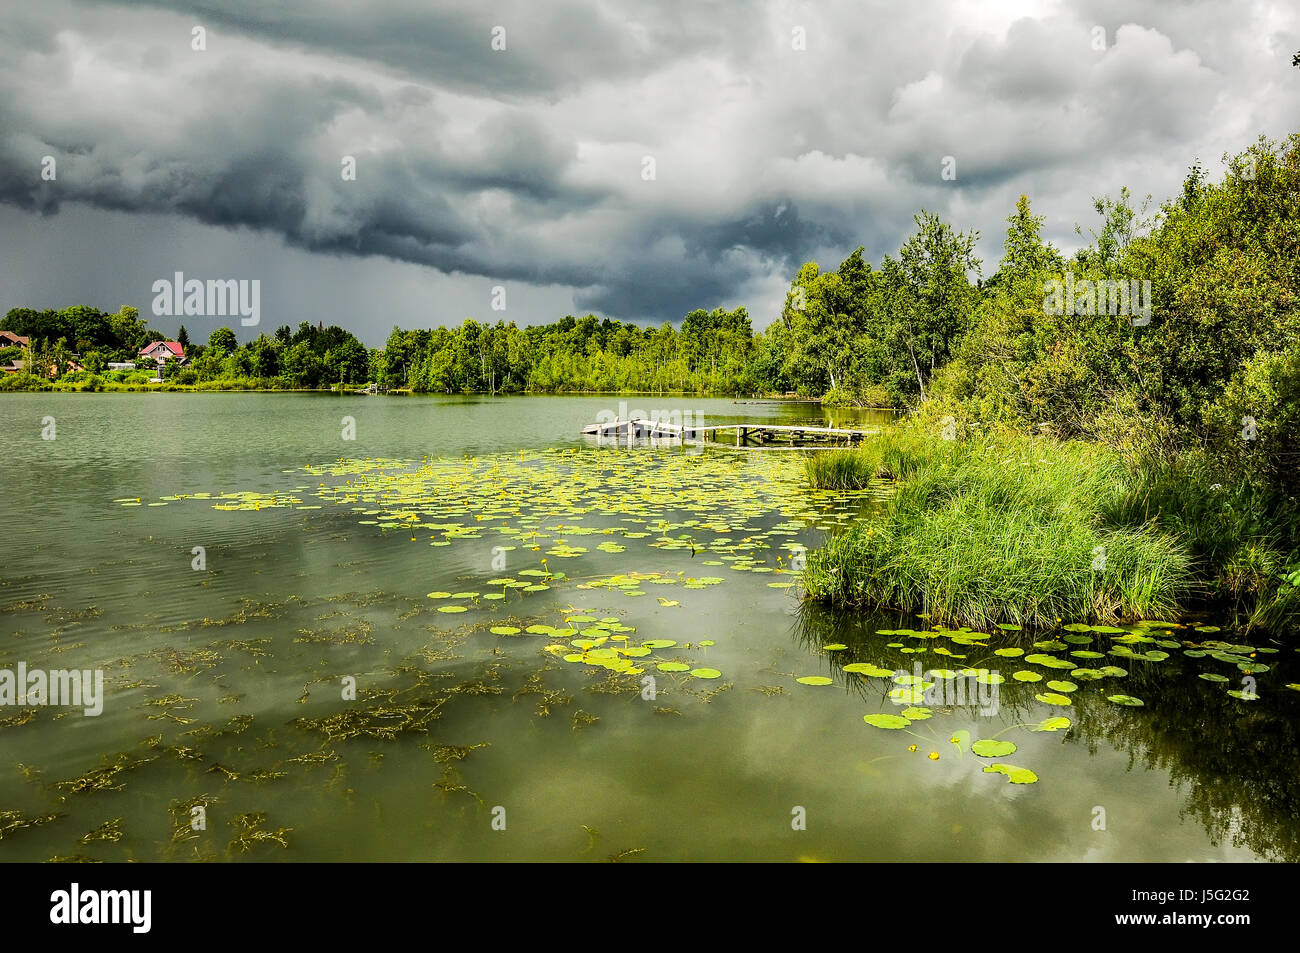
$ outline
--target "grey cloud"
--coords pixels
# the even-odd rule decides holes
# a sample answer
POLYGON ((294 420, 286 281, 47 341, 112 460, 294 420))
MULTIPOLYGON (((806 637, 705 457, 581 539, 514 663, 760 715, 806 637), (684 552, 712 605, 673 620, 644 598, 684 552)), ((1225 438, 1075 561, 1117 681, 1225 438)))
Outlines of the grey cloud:
POLYGON ((149 0, 130 4, 105 0, 90 0, 94 6, 132 8, 148 6, 280 45, 356 59, 451 89, 513 97, 550 97, 586 84, 593 76, 605 79, 634 78, 668 63, 724 47, 725 41, 750 27, 721 6, 674 0, 651 5, 573 0, 504 0, 487 6, 478 0, 393 0, 361 6, 347 0, 316 0, 296 13, 258 0, 149 0), (493 50, 491 42, 494 27, 505 28, 506 51, 493 50))
MULTIPOLYGON (((1284 3, 1254 3, 1243 14, 1216 3, 1092 0, 976 6, 949 0, 936 9, 842 0, 815 5, 673 2, 649 7, 606 0, 480 3, 383 0, 363 6, 331 0, 296 7, 243 0, 122 3, 53 0, 13 11, 0 36, 0 203, 49 216, 67 228, 67 267, 120 237, 73 233, 69 208, 109 210, 152 222, 172 218, 258 239, 259 261, 288 275, 316 275, 299 254, 372 263, 345 270, 382 302, 387 261, 421 266, 439 281, 468 283, 467 302, 498 280, 527 286, 511 300, 553 303, 566 293, 575 306, 635 320, 675 319, 691 308, 746 303, 760 326, 776 315, 781 298, 738 302, 741 290, 779 288, 805 259, 830 267, 860 243, 873 260, 898 248, 922 206, 983 233, 980 254, 996 263, 1007 216, 1021 191, 1029 193, 1055 241, 1069 247, 1074 223, 1091 221, 1090 197, 1130 185, 1136 194, 1174 194, 1186 165, 1291 129, 1300 103, 1300 72, 1290 68, 1300 17, 1284 3), (190 26, 208 27, 208 52, 189 50, 190 26), (58 181, 43 182, 38 167, 47 153, 58 159, 58 181), (642 182, 639 161, 648 153, 658 160, 658 180, 642 182), (488 31, 506 25, 508 52, 491 52, 488 31), (792 25, 807 28, 808 51, 791 50, 792 25), (356 182, 339 176, 343 155, 356 156, 356 182), (957 181, 939 178, 946 154, 958 160, 957 181), (1091 49, 1091 29, 1106 30, 1107 50, 1091 49)), ((39 286, 0 265, 0 282, 13 296, 39 286)), ((428 318, 385 314, 384 327, 428 318)), ((540 311, 510 317, 533 322, 557 317, 540 311)))

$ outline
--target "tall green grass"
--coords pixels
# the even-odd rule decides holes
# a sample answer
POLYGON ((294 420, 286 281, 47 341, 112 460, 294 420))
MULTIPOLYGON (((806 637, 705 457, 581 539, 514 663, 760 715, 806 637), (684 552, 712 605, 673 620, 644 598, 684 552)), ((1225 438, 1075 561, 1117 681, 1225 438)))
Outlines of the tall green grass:
POLYGON ((845 452, 853 461, 817 458, 808 462, 808 476, 815 486, 846 488, 883 476, 897 481, 896 493, 876 519, 855 525, 809 554, 804 582, 810 597, 846 604, 886 606, 929 614, 933 621, 983 626, 1001 622, 1041 627, 1067 621, 1155 618, 1174 612, 1193 590, 1192 558, 1187 545, 1152 522, 1137 526, 1116 525, 1110 518, 1134 488, 1134 473, 1116 456, 1098 445, 1053 442, 1042 438, 1007 436, 964 442, 930 440, 906 429, 882 435, 859 450, 845 452))
POLYGON ((1115 525, 1157 524, 1187 542, 1214 596, 1240 602, 1268 596, 1288 563, 1294 563, 1300 531, 1300 516, 1295 501, 1241 480, 1230 481, 1201 453, 1188 453, 1175 458, 1149 462, 1135 469, 1128 492, 1108 506, 1104 516, 1115 525))
POLYGON ((806 459, 805 468, 810 484, 818 488, 837 490, 851 490, 865 487, 878 475, 864 455, 858 452, 830 450, 811 454, 806 459))

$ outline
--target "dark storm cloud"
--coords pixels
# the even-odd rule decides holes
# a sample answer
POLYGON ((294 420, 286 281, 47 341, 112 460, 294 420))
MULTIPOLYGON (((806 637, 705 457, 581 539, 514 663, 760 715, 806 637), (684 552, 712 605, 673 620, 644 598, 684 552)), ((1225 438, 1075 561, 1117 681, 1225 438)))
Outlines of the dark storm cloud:
POLYGON ((313 0, 294 11, 260 0, 148 0, 129 4, 92 0, 94 6, 131 8, 152 7, 272 43, 336 57, 349 57, 450 89, 501 97, 550 98, 592 81, 640 77, 670 61, 721 50, 754 28, 755 20, 738 16, 724 4, 682 0, 661 0, 653 4, 592 2, 588 0, 499 0, 488 5, 480 0, 393 0, 363 4, 347 0, 313 0), (502 26, 509 57, 499 56, 489 44, 493 28, 502 26))
MULTIPOLYGON (((0 203, 69 222, 68 207, 109 210, 152 222, 167 216, 257 238, 259 263, 288 280, 369 285, 370 298, 390 302, 384 259, 423 267, 463 307, 496 282, 512 283, 515 320, 551 320, 560 293, 577 307, 634 319, 673 320, 692 308, 747 304, 760 327, 775 314, 791 274, 806 259, 831 267, 860 243, 873 261, 897 249, 922 206, 981 234, 987 274, 995 268, 1006 216, 1026 191, 1058 244, 1072 243, 1074 222, 1090 223, 1090 198, 1130 185, 1136 194, 1171 195, 1191 161, 1291 131, 1300 105, 1300 73, 1288 64, 1300 41, 1300 15, 1282 2, 1256 2, 1231 10, 1218 3, 1097 0, 950 0, 912 7, 882 2, 675 2, 650 5, 594 0, 473 2, 269 3, 250 0, 179 0, 131 4, 54 0, 10 12, 0 29, 0 203), (491 50, 493 27, 506 28, 506 51, 491 50), (55 182, 40 177, 45 155, 58 162, 55 182), (207 50, 190 47, 194 27, 206 29, 207 50), (345 155, 356 158, 355 182, 340 175, 345 155), (940 175, 951 160, 957 179, 940 175)), ((76 275, 82 246, 112 257, 144 288, 160 264, 138 265, 120 234, 74 235, 57 264, 76 275)), ((388 305, 404 324, 427 319, 419 291, 409 288, 388 305)), ((0 273, 12 295, 33 286, 22 273, 0 273)), ((358 330, 372 337, 392 324, 387 313, 358 330)))
POLYGON ((626 269, 597 276, 592 286, 574 297, 578 307, 616 314, 638 314, 644 300, 659 301, 664 318, 677 318, 696 308, 743 304, 734 300, 738 284, 787 267, 806 249, 847 243, 846 232, 830 231, 820 224, 801 221, 796 209, 783 201, 756 208, 747 217, 729 222, 699 222, 683 228, 680 219, 664 219, 637 231, 638 244, 621 249, 618 258, 627 263, 626 269))

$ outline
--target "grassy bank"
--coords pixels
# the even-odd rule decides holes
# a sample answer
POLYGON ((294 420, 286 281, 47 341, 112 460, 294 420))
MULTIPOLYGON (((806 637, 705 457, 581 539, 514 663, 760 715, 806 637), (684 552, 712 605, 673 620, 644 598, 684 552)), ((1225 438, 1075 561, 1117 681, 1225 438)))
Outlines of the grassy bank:
POLYGON ((1064 621, 1107 621, 1168 616, 1200 602, 1227 602, 1257 624, 1273 626, 1295 616, 1300 588, 1282 580, 1291 555, 1273 502, 1246 488, 1224 489, 1207 466, 1187 456, 1174 462, 1134 464, 1101 445, 1004 434, 961 442, 937 440, 903 428, 888 432, 857 450, 812 455, 806 463, 809 482, 822 488, 849 489, 877 478, 894 482, 895 492, 877 515, 837 535, 809 555, 804 581, 810 597, 842 604, 886 606, 930 615, 932 621, 984 627, 998 622, 1048 627, 1064 621))
MULTIPOLYGON (((326 392, 338 387, 306 388, 295 386, 279 378, 231 378, 184 383, 172 380, 158 382, 151 380, 147 374, 113 372, 105 375, 82 373, 66 376, 53 381, 32 375, 12 374, 0 379, 0 392, 52 392, 75 393, 149 392, 301 391, 326 392)), ((349 388, 363 385, 345 385, 349 388)))

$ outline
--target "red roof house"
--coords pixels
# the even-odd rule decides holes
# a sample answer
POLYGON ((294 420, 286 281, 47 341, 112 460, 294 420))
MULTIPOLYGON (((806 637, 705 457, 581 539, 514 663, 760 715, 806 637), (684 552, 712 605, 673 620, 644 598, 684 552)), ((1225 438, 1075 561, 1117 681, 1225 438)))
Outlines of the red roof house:
POLYGON ((25 348, 29 346, 29 337, 25 336, 20 336, 12 332, 5 330, 0 330, 0 347, 9 347, 16 346, 25 348))
POLYGON ((170 359, 174 358, 183 364, 187 359, 183 347, 176 341, 154 341, 139 350, 139 358, 154 358, 160 366, 170 359))

